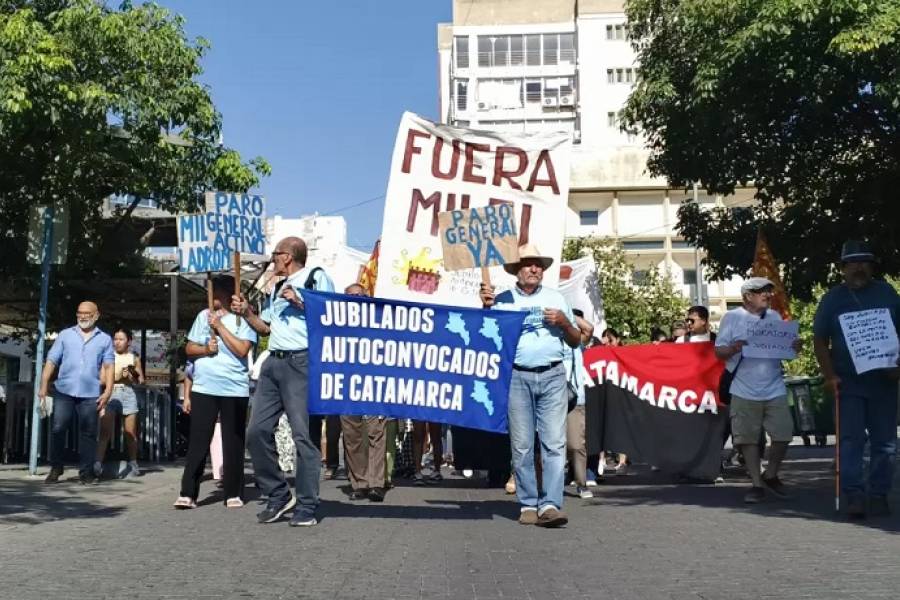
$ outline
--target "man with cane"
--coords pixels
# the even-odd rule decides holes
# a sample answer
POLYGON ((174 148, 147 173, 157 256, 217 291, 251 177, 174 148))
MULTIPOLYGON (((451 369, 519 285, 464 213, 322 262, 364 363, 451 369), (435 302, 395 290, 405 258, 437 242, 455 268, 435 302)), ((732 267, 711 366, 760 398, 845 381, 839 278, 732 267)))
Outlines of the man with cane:
MULTIPOLYGON (((878 516, 890 513, 887 497, 891 487, 895 454, 898 399, 898 376, 896 339, 900 334, 900 295, 886 282, 873 279, 875 256, 867 243, 848 240, 842 247, 841 266, 844 282, 830 290, 822 298, 816 312, 813 329, 815 353, 827 386, 834 395, 836 406, 836 425, 839 484, 836 492, 845 494, 847 515, 859 519, 867 514, 878 516), (881 348, 892 355, 885 367, 859 372, 853 352, 845 336, 848 317, 862 317, 874 314, 878 309, 882 310, 895 334, 893 348, 881 348), (870 461, 868 481, 868 507, 863 476, 863 454, 867 436, 870 443, 870 461)), ((874 342, 875 346, 884 346, 886 341, 874 342)))

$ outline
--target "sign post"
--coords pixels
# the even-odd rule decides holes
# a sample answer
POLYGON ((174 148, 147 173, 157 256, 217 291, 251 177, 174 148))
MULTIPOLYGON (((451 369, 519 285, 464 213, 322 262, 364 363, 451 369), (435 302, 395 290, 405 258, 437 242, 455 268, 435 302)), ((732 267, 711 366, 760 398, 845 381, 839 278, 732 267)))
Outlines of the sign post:
POLYGON ((53 249, 52 245, 53 235, 54 208, 52 204, 45 207, 43 213, 43 238, 41 258, 41 291, 38 324, 38 334, 36 351, 32 417, 29 462, 29 472, 33 477, 37 472, 37 466, 41 412, 39 394, 43 370, 46 328, 49 279, 53 249))

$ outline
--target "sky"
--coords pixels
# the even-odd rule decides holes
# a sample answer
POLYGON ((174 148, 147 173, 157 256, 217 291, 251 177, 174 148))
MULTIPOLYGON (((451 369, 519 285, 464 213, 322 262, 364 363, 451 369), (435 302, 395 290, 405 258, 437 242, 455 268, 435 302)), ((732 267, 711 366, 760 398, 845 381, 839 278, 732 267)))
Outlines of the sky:
POLYGON ((309 214, 340 214, 347 220, 349 245, 369 252, 381 232, 383 205, 395 132, 405 109, 434 120, 438 118, 437 23, 451 21, 452 0, 359 0, 318 2, 262 0, 157 0, 161 5, 185 17, 187 36, 207 38, 212 47, 201 61, 205 72, 199 79, 209 87, 215 104, 223 116, 225 145, 239 151, 247 159, 261 155, 272 165, 272 175, 262 181, 258 191, 267 198, 267 214, 293 218, 309 214))

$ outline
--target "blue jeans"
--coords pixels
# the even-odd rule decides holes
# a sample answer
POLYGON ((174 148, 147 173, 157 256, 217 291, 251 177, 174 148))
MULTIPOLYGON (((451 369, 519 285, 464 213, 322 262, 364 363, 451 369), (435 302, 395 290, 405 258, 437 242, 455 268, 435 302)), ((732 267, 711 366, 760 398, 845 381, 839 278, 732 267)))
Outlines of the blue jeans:
POLYGON ((541 508, 551 505, 561 510, 563 500, 564 474, 566 451, 566 418, 567 414, 566 373, 564 366, 560 364, 547 371, 536 373, 513 369, 508 406, 508 416, 513 468, 515 473, 517 496, 523 508, 541 508), (542 489, 538 489, 534 464, 535 430, 540 437, 543 476, 542 489))
POLYGON ((308 394, 308 356, 305 351, 283 358, 271 354, 263 364, 254 397, 247 437, 247 446, 251 456, 255 478, 263 494, 268 496, 269 507, 280 506, 291 498, 290 489, 278 462, 274 437, 274 430, 282 414, 287 415, 296 449, 295 475, 298 506, 296 510, 313 517, 319 502, 319 480, 321 468, 321 454, 309 435, 308 394))
POLYGON ((53 407, 51 433, 51 443, 49 460, 52 467, 63 468, 63 452, 65 448, 66 436, 76 412, 78 421, 78 431, 79 473, 88 474, 92 472, 92 467, 96 453, 98 426, 98 415, 96 398, 78 398, 57 392, 53 396, 53 407))
POLYGON ((842 491, 849 496, 856 496, 866 493, 863 477, 863 456, 865 443, 868 438, 870 444, 869 493, 873 495, 887 495, 891 487, 896 446, 897 418, 897 387, 888 387, 878 391, 873 390, 866 395, 849 393, 840 395, 840 466, 842 491))

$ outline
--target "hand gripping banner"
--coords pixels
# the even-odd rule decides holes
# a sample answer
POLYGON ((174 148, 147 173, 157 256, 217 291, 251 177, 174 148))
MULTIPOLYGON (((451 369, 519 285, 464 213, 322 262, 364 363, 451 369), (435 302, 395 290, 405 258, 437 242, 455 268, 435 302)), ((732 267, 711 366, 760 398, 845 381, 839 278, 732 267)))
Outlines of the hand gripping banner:
POLYGON ((507 432, 507 404, 513 361, 525 313, 432 305, 302 290, 309 336, 309 413, 316 414, 377 415, 396 418, 445 423, 500 433, 507 432))

